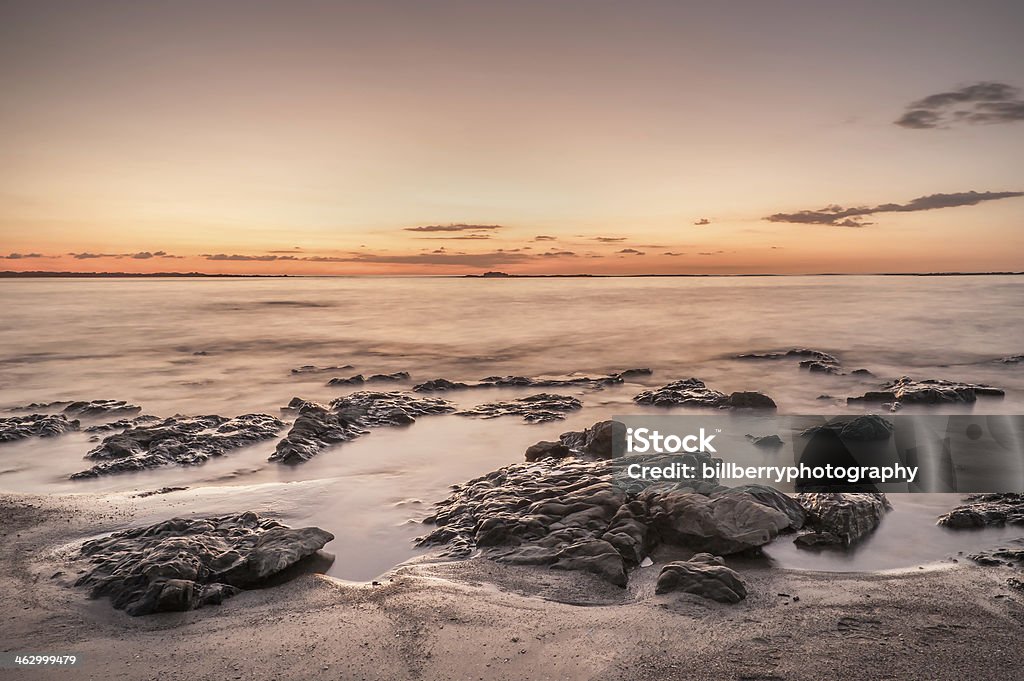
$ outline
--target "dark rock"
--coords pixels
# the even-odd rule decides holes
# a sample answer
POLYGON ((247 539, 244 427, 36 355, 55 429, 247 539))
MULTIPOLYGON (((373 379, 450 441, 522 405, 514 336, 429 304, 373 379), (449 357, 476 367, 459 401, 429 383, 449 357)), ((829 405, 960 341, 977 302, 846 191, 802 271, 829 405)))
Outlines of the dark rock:
POLYGON ((875 375, 872 372, 866 369, 861 368, 861 369, 852 370, 851 375, 858 376, 864 376, 871 377, 875 375))
POLYGON ((967 496, 966 500, 970 503, 955 508, 938 519, 938 524, 953 529, 960 529, 1010 525, 1024 525, 1024 493, 992 493, 967 496))
POLYGON ((962 403, 975 402, 978 395, 1001 397, 1005 394, 1003 390, 985 385, 935 379, 917 381, 905 376, 883 386, 880 390, 870 391, 859 397, 849 397, 846 402, 851 403, 865 402, 874 403, 929 404, 962 403))
POLYGON ((995 360, 996 362, 1004 364, 1018 364, 1024 362, 1024 355, 1016 355, 1012 356, 1008 356, 995 360))
POLYGON ((307 461, 329 446, 349 441, 368 433, 372 427, 411 425, 419 416, 452 412, 455 408, 448 402, 438 398, 423 398, 400 392, 375 392, 361 391, 332 401, 329 406, 303 400, 295 396, 283 411, 297 412, 297 417, 286 437, 281 440, 269 460, 287 464, 295 464, 307 461))
POLYGON ((458 415, 491 418, 509 415, 520 415, 528 422, 535 423, 542 423, 565 419, 566 412, 582 409, 582 403, 574 397, 543 393, 512 400, 483 404, 471 409, 454 412, 458 415))
POLYGON ((756 436, 748 434, 745 437, 752 442, 755 446, 763 448, 777 448, 784 445, 784 441, 777 434, 773 434, 761 436, 756 436))
POLYGON ((521 387, 540 388, 563 387, 581 387, 593 389, 599 389, 605 386, 624 383, 623 379, 652 374, 651 370, 646 368, 636 368, 617 373, 594 377, 573 375, 538 377, 512 376, 491 376, 472 383, 455 382, 442 378, 434 379, 414 386, 413 390, 419 392, 435 392, 476 388, 503 387, 521 387))
POLYGON ((812 531, 798 536, 794 539, 794 543, 798 546, 804 548, 812 548, 838 546, 846 546, 845 540, 840 536, 827 532, 812 531))
POLYGON ((855 543, 873 531, 880 523, 884 515, 891 508, 883 493, 805 493, 797 495, 797 500, 807 512, 807 523, 819 536, 802 536, 797 538, 796 545, 803 546, 827 543, 832 543, 830 535, 838 538, 840 544, 847 545, 855 543))
POLYGON ((717 496, 736 494, 749 495, 756 502, 785 514, 789 519, 789 530, 800 530, 806 522, 806 512, 801 504, 794 498, 770 486, 755 484, 749 484, 730 488, 712 495, 717 496))
POLYGON ((145 424, 149 424, 161 421, 159 417, 148 415, 141 415, 128 419, 122 419, 111 422, 97 424, 83 428, 84 432, 93 433, 100 433, 126 429, 145 424))
POLYGON ((709 553, 698 553, 687 561, 671 562, 663 567, 658 579, 655 592, 661 594, 672 592, 681 592, 694 594, 702 597, 724 603, 736 603, 745 598, 747 594, 745 586, 737 573, 724 565, 724 559, 709 553))
POLYGON ((72 475, 72 480, 170 465, 198 465, 213 457, 220 456, 233 449, 253 444, 274 437, 285 425, 281 420, 265 414, 248 414, 229 419, 214 415, 192 417, 174 416, 154 424, 136 426, 105 438, 100 445, 89 452, 87 458, 101 462, 91 468, 72 475))
POLYGON ((525 453, 525 460, 531 462, 549 458, 561 459, 566 457, 571 456, 571 451, 567 446, 560 442, 540 441, 529 447, 525 453))
POLYGON ((141 412, 141 407, 133 405, 121 400, 112 400, 102 399, 89 401, 77 401, 69 403, 62 411, 65 415, 83 418, 93 418, 117 416, 125 416, 141 412))
POLYGON ((110 597, 113 606, 135 616, 167 611, 182 611, 218 603, 243 589, 261 586, 267 579, 319 550, 334 538, 332 534, 316 527, 292 529, 276 521, 248 513, 196 519, 175 518, 152 526, 121 531, 110 536, 85 542, 80 553, 94 566, 78 580, 77 585, 90 587, 91 597, 110 597))
POLYGON ((64 415, 30 414, 25 416, 0 417, 0 442, 10 442, 30 437, 51 437, 78 430, 80 424, 78 420, 70 420, 64 415))
POLYGON ((969 559, 983 565, 1024 568, 1024 538, 1017 538, 1009 541, 1007 545, 981 551, 968 555, 969 559))
POLYGON ((291 369, 292 375, 312 374, 327 373, 337 371, 350 370, 354 367, 349 364, 338 366, 327 366, 323 367, 312 365, 307 365, 297 368, 291 369))
POLYGON ((453 382, 443 378, 437 378, 414 386, 413 390, 417 392, 440 392, 452 390, 459 390, 469 388, 469 384, 458 382, 453 382))
POLYGON ((835 375, 839 375, 842 373, 838 365, 824 362, 817 360, 803 360, 799 362, 800 368, 808 369, 807 370, 812 373, 823 373, 835 375))
POLYGON ((371 383, 382 382, 396 382, 405 381, 410 379, 410 373, 403 371, 386 374, 374 374, 368 377, 366 380, 371 383))
POLYGON ((775 402, 769 397, 757 392, 735 392, 727 396, 722 392, 708 388, 704 382, 694 377, 670 383, 660 388, 643 391, 633 398, 639 404, 648 404, 656 406, 682 406, 728 408, 776 408, 775 402))
POLYGON ((651 527, 663 541, 699 551, 705 551, 722 555, 742 552, 758 548, 774 539, 781 530, 789 528, 791 521, 785 513, 760 503, 751 496, 744 493, 725 494, 708 497, 699 494, 673 490, 666 492, 651 489, 640 495, 646 504, 651 527))
POLYGON ((622 440, 625 435, 625 426, 620 422, 608 420, 596 423, 592 426, 582 431, 571 431, 561 434, 560 441, 576 454, 581 456, 600 459, 609 459, 613 457, 613 446, 616 435, 622 440))
POLYGON ((821 351, 803 348, 796 348, 783 352, 757 353, 743 354, 735 356, 736 359, 751 360, 767 360, 786 359, 803 358, 829 364, 838 365, 839 361, 835 356, 821 351))
POLYGON ((551 569, 572 570, 589 572, 595 574, 610 583, 624 588, 628 582, 623 558, 612 544, 600 539, 586 539, 565 547, 555 554, 551 569))
POLYGON ((358 374, 347 378, 342 378, 338 377, 330 379, 327 383, 328 386, 355 385, 360 385, 366 382, 366 380, 362 374, 358 374))
POLYGON ((805 430, 800 433, 801 437, 811 437, 823 431, 830 431, 838 435, 842 439, 850 441, 884 441, 891 437, 894 427, 891 422, 877 415, 863 415, 848 421, 834 421, 824 425, 814 426, 805 430))

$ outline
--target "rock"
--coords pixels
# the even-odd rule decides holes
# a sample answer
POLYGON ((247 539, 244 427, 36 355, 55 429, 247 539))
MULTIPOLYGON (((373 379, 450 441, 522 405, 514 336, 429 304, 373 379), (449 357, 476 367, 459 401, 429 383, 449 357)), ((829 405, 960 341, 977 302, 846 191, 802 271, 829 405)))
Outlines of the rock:
POLYGON ((1024 362, 1024 355, 1014 355, 1000 358, 994 361, 999 363, 1006 364, 1013 364, 1015 365, 1024 362))
POLYGON ((78 430, 80 424, 79 420, 70 420, 63 415, 32 414, 24 416, 0 417, 0 442, 10 442, 30 437, 51 437, 78 430))
POLYGON ((362 374, 358 374, 347 378, 340 378, 338 377, 330 379, 327 383, 328 386, 357 385, 361 385, 367 381, 362 374))
POLYGON ((847 397, 847 403, 869 402, 874 403, 927 404, 966 403, 975 402, 978 395, 1002 397, 1005 391, 991 386, 936 379, 917 381, 905 376, 882 386, 880 390, 870 391, 859 397, 847 397))
POLYGON ((698 553, 687 561, 671 562, 663 567, 658 579, 655 592, 661 594, 672 592, 681 592, 694 594, 702 597, 724 603, 736 603, 745 598, 747 594, 746 589, 738 574, 733 570, 725 566, 722 558, 708 553, 698 553))
POLYGON ((382 382, 397 382, 409 380, 411 377, 409 373, 405 371, 400 371, 388 374, 374 374, 367 378, 367 382, 373 383, 382 382))
POLYGON ((880 493, 805 493, 797 495, 797 500, 807 513, 807 523, 819 536, 802 535, 795 540, 798 546, 806 546, 827 543, 837 543, 831 540, 834 536, 841 545, 850 545, 862 539, 876 528, 890 507, 885 495, 880 493))
POLYGON ((332 534, 316 527, 293 529, 252 512, 195 519, 175 518, 152 526, 121 531, 110 536, 89 541, 82 546, 81 555, 94 566, 77 581, 77 586, 89 586, 91 598, 110 597, 113 606, 135 616, 167 611, 183 611, 218 603, 243 589, 261 586, 267 579, 317 551, 334 538, 332 534))
POLYGON ((1009 541, 1006 545, 995 548, 983 550, 973 554, 967 555, 969 559, 983 565, 994 566, 1004 566, 1020 568, 1024 568, 1024 538, 1017 538, 1009 541))
POLYGON ((572 455, 569 448, 560 442, 540 441, 529 447, 525 453, 525 461, 532 462, 548 458, 561 459, 572 455))
POLYGON ((755 353, 751 353, 736 355, 734 359, 751 360, 765 360, 788 359, 803 358, 829 364, 839 364, 839 360, 831 354, 816 350, 804 348, 796 348, 783 352, 755 353))
POLYGON ((566 412, 581 409, 583 404, 574 397, 543 393, 508 401, 494 402, 480 405, 471 409, 455 412, 456 415, 492 418, 508 415, 521 415, 525 421, 533 423, 541 423, 564 419, 566 412))
POLYGON ((635 403, 666 407, 673 406, 710 407, 721 408, 776 408, 775 402, 769 397, 757 392, 735 392, 727 396, 721 392, 708 388, 704 382, 694 377, 670 383, 660 388, 643 391, 634 397, 635 403))
POLYGON ((560 436, 560 441, 576 454, 581 456, 602 459, 609 459, 613 457, 613 445, 616 435, 624 441, 625 433, 625 426, 620 422, 608 420, 596 423, 583 431, 571 431, 564 433, 560 436))
POLYGON ((784 441, 777 434, 773 434, 762 436, 756 436, 748 434, 745 437, 752 442, 753 445, 763 448, 777 448, 784 445, 784 441))
POLYGON ((141 412, 141 407, 119 400, 102 399, 89 401, 77 401, 69 403, 62 411, 65 415, 83 418, 94 418, 118 416, 125 416, 141 412))
POLYGON ((1024 525, 1024 493, 992 493, 972 495, 965 498, 969 503, 957 507, 940 517, 937 524, 954 529, 977 528, 991 526, 1000 527, 1006 525, 1024 525))
POLYGON ((298 414, 289 432, 277 445, 276 451, 268 460, 286 464, 298 464, 309 460, 328 447, 355 439, 368 433, 372 427, 411 425, 419 416, 452 412, 455 408, 448 402, 438 398, 423 398, 400 392, 372 392, 362 391, 334 400, 328 406, 294 397, 284 410, 298 414))
POLYGON ((812 373, 823 373, 835 375, 839 375, 842 373, 839 367, 835 364, 828 363, 817 360, 804 360, 799 362, 799 367, 807 370, 812 373))
POLYGON ((877 415, 863 415, 848 421, 834 421, 824 425, 814 426, 805 430, 800 433, 801 437, 811 437, 823 431, 830 431, 836 434, 842 439, 850 441, 883 441, 889 439, 893 433, 894 427, 891 422, 877 415))
MULTIPOLYGON (((97 433, 110 432, 116 430, 121 430, 145 424, 152 424, 161 420, 159 417, 147 415, 140 415, 133 418, 119 420, 111 422, 97 424, 89 426, 83 429, 86 433, 97 433)), ((92 438, 95 440, 99 438, 92 438)))
POLYGON ((624 383, 623 379, 652 374, 649 368, 638 368, 601 376, 580 376, 572 375, 535 377, 513 376, 491 376, 472 383, 455 382, 442 378, 435 379, 413 386, 415 392, 435 392, 476 388, 501 387, 521 387, 540 388, 563 387, 582 387, 600 390, 603 386, 624 383))
POLYGON ((866 369, 861 368, 861 369, 852 370, 851 375, 858 376, 864 376, 871 377, 875 375, 872 372, 866 369))
POLYGON ((347 364, 346 365, 334 366, 326 366, 322 367, 313 365, 305 365, 298 368, 291 369, 292 375, 312 374, 327 373, 336 371, 349 370, 353 369, 353 365, 347 364))
POLYGON ((598 539, 586 539, 570 545, 558 552, 555 556, 555 561, 551 565, 552 569, 584 571, 594 573, 606 581, 617 586, 625 587, 627 583, 625 565, 622 557, 609 542, 598 539))
POLYGON ((648 490, 640 496, 646 502, 651 527, 662 541, 686 547, 696 551, 705 551, 721 555, 743 552, 760 547, 774 539, 782 529, 789 528, 791 521, 786 514, 760 503, 746 493, 736 493, 707 497, 700 494, 677 491, 648 490))
POLYGON ((458 382, 453 382, 443 378, 437 378, 414 386, 413 390, 417 392, 440 392, 452 390, 459 390, 469 388, 469 384, 458 382))
POLYGON ((756 502, 785 514, 789 519, 789 525, 787 529, 798 530, 802 528, 806 521, 806 512, 801 504, 794 498, 770 486, 755 484, 749 484, 726 489, 726 490, 712 494, 713 497, 734 494, 749 495, 756 502))
POLYGON ((101 444, 87 454, 87 458, 100 462, 89 469, 72 475, 72 480, 170 465, 197 465, 232 450, 274 437, 285 425, 281 420, 265 414, 247 414, 230 419, 214 415, 192 417, 174 416, 154 424, 136 426, 104 438, 101 444))

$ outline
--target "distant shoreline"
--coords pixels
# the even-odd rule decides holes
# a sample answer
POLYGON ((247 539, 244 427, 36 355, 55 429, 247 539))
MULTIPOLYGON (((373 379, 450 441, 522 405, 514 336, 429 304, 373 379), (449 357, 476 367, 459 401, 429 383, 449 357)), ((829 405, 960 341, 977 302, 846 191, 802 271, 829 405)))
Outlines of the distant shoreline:
POLYGON ((931 277, 976 276, 1022 276, 1024 272, 1018 271, 974 272, 889 272, 867 273, 805 273, 785 274, 779 273, 665 274, 652 273, 636 274, 513 274, 501 273, 432 275, 428 274, 408 275, 325 275, 279 274, 241 274, 188 272, 132 273, 124 272, 0 271, 0 279, 148 279, 167 278, 190 279, 228 278, 233 279, 258 278, 409 278, 429 277, 434 278, 507 279, 643 278, 708 278, 797 277, 896 276, 931 277))

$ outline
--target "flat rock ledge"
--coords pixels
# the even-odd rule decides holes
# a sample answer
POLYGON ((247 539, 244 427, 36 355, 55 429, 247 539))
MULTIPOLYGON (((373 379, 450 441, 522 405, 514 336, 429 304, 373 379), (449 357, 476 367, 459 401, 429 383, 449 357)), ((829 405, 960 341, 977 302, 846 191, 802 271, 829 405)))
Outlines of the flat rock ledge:
POLYGON ((31 437, 53 437, 69 432, 78 430, 80 425, 79 420, 69 420, 65 415, 32 414, 23 416, 0 417, 0 442, 11 442, 31 437))
POLYGON ((1024 568, 1024 538, 1017 538, 1009 541, 1000 546, 984 550, 968 555, 969 559, 981 565, 1024 568))
POLYGON ((655 591, 656 594, 675 592, 685 592, 722 603, 733 604, 746 598, 747 591, 738 573, 725 566, 724 558, 708 553, 698 553, 688 560, 672 562, 665 565, 660 572, 655 591))
POLYGON ((493 402, 479 405, 473 408, 454 412, 458 416, 473 416, 483 418, 493 418, 510 415, 522 416, 524 420, 530 423, 545 423, 564 419, 568 412, 581 409, 583 405, 581 401, 575 397, 546 393, 541 393, 508 401, 493 402))
POLYGON ((152 424, 137 425, 103 439, 100 445, 89 452, 86 458, 98 462, 92 468, 73 474, 70 479, 80 479, 173 465, 197 465, 235 449, 275 437, 285 425, 281 420, 267 414, 248 414, 232 418, 213 415, 191 417, 174 416, 152 424))
POLYGON ((627 378, 650 375, 653 371, 648 368, 637 368, 600 376, 581 376, 573 375, 534 377, 514 376, 490 376, 475 382, 465 382, 453 381, 443 378, 434 379, 415 385, 412 389, 417 392, 438 392, 479 388, 510 387, 548 388, 555 387, 578 387, 600 389, 608 385, 622 384, 627 378))
POLYGON ((133 415, 141 412, 141 407, 122 400, 102 399, 83 401, 57 401, 46 403, 33 403, 15 408, 11 411, 26 411, 51 413, 58 411, 69 417, 94 419, 133 415))
POLYGON ((986 527, 1001 527, 1007 525, 1024 525, 1024 493, 993 493, 966 496, 966 503, 939 517, 936 524, 953 529, 966 529, 986 527))
POLYGON ((849 546, 861 540, 875 530, 891 506, 883 493, 805 493, 797 495, 796 500, 805 509, 807 516, 807 525, 812 528, 811 532, 799 535, 794 541, 797 546, 802 548, 836 546, 849 546))
POLYGON ((125 610, 129 615, 138 616, 161 612, 186 611, 221 602, 245 589, 260 587, 267 579, 318 551, 335 537, 330 533, 317 527, 293 529, 275 520, 261 517, 252 511, 240 514, 194 519, 175 518, 151 526, 121 531, 110 536, 89 541, 82 546, 81 554, 92 566, 75 584, 89 588, 92 598, 109 597, 114 608, 125 610))
POLYGON ((298 414, 287 435, 277 445, 269 460, 287 464, 297 464, 311 459, 327 447, 354 439, 368 433, 370 428, 409 425, 421 416, 454 412, 456 408, 449 402, 439 398, 426 398, 402 392, 383 392, 362 391, 331 401, 328 406, 294 397, 284 411, 298 414))
POLYGON ((662 407, 683 406, 690 407, 776 409, 776 404, 772 398, 759 392, 745 391, 726 394, 708 387, 701 379, 689 378, 670 383, 660 388, 643 391, 633 398, 635 403, 662 407))
POLYGON ((680 457, 630 457, 607 460, 561 459, 549 458, 533 463, 516 463, 456 487, 424 522, 437 527, 416 542, 420 547, 443 547, 443 556, 466 557, 478 550, 498 562, 591 572, 611 584, 626 586, 629 569, 637 566, 657 545, 666 544, 722 555, 756 550, 781 533, 799 526, 773 503, 787 503, 773 498, 767 505, 763 498, 782 494, 767 487, 761 496, 720 486, 716 480, 689 481, 684 485, 648 483, 625 476, 627 463, 666 465, 680 457))
POLYGON ((895 411, 903 405, 926 405, 968 403, 976 402, 978 396, 1003 397, 1005 393, 1002 389, 982 384, 973 384, 939 379, 915 380, 906 375, 881 386, 880 390, 868 391, 863 396, 847 398, 847 404, 864 403, 875 403, 888 404, 891 410, 895 411))

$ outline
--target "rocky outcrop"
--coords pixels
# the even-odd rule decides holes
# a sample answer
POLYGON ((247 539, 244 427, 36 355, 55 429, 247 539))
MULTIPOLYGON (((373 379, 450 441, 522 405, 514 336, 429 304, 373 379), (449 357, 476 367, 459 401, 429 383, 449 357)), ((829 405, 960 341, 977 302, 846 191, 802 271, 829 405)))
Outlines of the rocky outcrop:
POLYGON ((360 385, 366 383, 382 383, 406 381, 410 379, 410 373, 401 371, 388 374, 374 374, 366 378, 361 373, 348 378, 333 378, 328 381, 327 386, 360 385))
POLYGON ((277 445, 269 460, 287 464, 298 464, 309 460, 328 447, 355 439, 368 433, 371 428, 386 426, 401 426, 413 423, 419 416, 452 412, 455 406, 440 398, 424 398, 401 392, 375 392, 361 391, 332 401, 328 406, 294 397, 282 411, 298 414, 289 432, 277 445))
POLYGON ((532 423, 543 423, 564 419, 567 412, 582 409, 582 402, 574 397, 545 393, 540 393, 534 395, 507 401, 493 402, 480 405, 473 408, 456 412, 456 415, 467 416, 475 416, 483 418, 492 418, 509 415, 515 415, 522 416, 525 421, 532 423))
POLYGON ((850 420, 837 420, 823 425, 810 427, 800 433, 801 437, 811 437, 824 431, 829 431, 836 434, 842 439, 850 441, 884 441, 890 438, 894 429, 892 422, 876 415, 863 415, 850 420))
POLYGON ((122 400, 115 400, 101 399, 89 401, 77 401, 69 403, 62 411, 65 415, 83 418, 100 418, 135 415, 141 412, 141 406, 130 404, 122 400))
POLYGON ((807 513, 807 524, 813 531, 798 536, 794 541, 798 546, 805 547, 828 545, 848 546, 859 541, 872 532, 880 523, 890 506, 884 494, 878 493, 805 493, 797 496, 797 500, 807 513))
MULTIPOLYGON (((159 417, 147 415, 142 415, 131 418, 121 419, 116 421, 96 424, 83 428, 84 432, 95 434, 100 433, 111 432, 117 430, 123 430, 141 425, 155 423, 161 421, 159 417)), ((99 440, 98 436, 94 436, 92 440, 99 440)))
POLYGON ((101 444, 87 454, 87 458, 99 462, 91 468, 72 475, 72 480, 172 465, 198 465, 214 457, 222 456, 229 451, 274 437, 285 425, 281 420, 265 414, 247 414, 232 418, 213 415, 191 417, 175 416, 153 424, 135 426, 104 438, 101 444))
POLYGON ((817 350, 805 348, 795 348, 787 351, 782 351, 763 353, 749 353, 736 355, 734 359, 750 360, 802 359, 822 362, 832 364, 839 364, 839 360, 834 355, 817 350))
POLYGON ((707 387, 704 382, 696 378, 689 378, 670 383, 660 388, 643 391, 634 397, 634 403, 664 407, 679 406, 723 408, 776 408, 775 402, 769 397, 757 392, 735 392, 729 395, 707 387))
POLYGON ((743 492, 708 496, 682 491, 651 491, 643 494, 651 526, 664 541, 696 550, 720 554, 740 553, 758 548, 774 539, 780 531, 789 528, 790 520, 787 515, 769 506, 764 505, 743 492))
POLYGON ((1000 546, 967 555, 969 559, 982 565, 1024 568, 1024 538, 1016 538, 1000 546))
POLYGON ((698 553, 688 560, 669 563, 662 568, 655 590, 657 594, 676 592, 689 593, 723 603, 736 603, 746 598, 747 591, 738 573, 725 566, 723 558, 707 553, 698 553))
POLYGON ((570 431, 560 435, 560 442, 571 450, 575 455, 589 458, 604 459, 610 459, 614 456, 613 447, 616 436, 624 441, 625 433, 625 426, 620 422, 608 420, 596 423, 582 431, 570 431))
POLYGON ((889 403, 898 409, 897 405, 915 404, 924 405, 966 403, 975 402, 978 396, 1004 397, 1004 390, 991 386, 936 379, 918 381, 905 376, 884 385, 878 390, 866 392, 863 396, 846 398, 848 403, 889 403))
POLYGON ((711 495, 716 496, 741 494, 750 496, 756 502, 785 514, 789 519, 788 530, 800 530, 806 522, 806 512, 803 506, 794 498, 770 486, 755 484, 748 484, 729 488, 711 495))
POLYGON ((571 450, 564 444, 560 442, 544 441, 540 441, 529 447, 525 453, 525 460, 529 462, 537 461, 549 458, 561 459, 572 455, 571 450))
POLYGON ((994 361, 998 363, 1015 365, 1020 363, 1024 363, 1024 355, 1012 355, 1000 358, 994 361))
POLYGON ((965 529, 991 526, 998 527, 1006 525, 1024 525, 1024 493, 992 493, 972 495, 965 498, 968 503, 957 507, 938 519, 938 524, 953 529, 965 529))
POLYGON ((513 376, 490 376, 475 382, 455 382, 442 378, 435 379, 413 386, 415 392, 433 392, 477 388, 500 387, 520 387, 541 388, 564 387, 580 387, 598 389, 608 385, 621 384, 627 378, 649 375, 653 372, 646 368, 638 368, 601 376, 578 376, 574 375, 535 377, 513 376))
POLYGON ((333 366, 324 366, 306 365, 296 368, 291 369, 291 373, 294 375, 315 374, 328 373, 338 371, 350 370, 354 368, 351 364, 345 364, 347 365, 333 366))
POLYGON ((113 606, 135 616, 168 611, 185 611, 220 602, 242 590, 261 586, 266 580, 316 552, 335 537, 330 533, 317 527, 294 529, 250 511, 243 514, 194 519, 175 518, 152 526, 122 531, 106 537, 85 542, 80 553, 93 566, 77 581, 77 585, 89 587, 92 598, 109 597, 113 606))
POLYGON ((745 437, 755 446, 762 448, 772 449, 780 447, 784 445, 784 442, 779 435, 775 434, 760 436, 756 436, 748 434, 745 437))
POLYGON ((30 437, 52 437, 79 429, 80 424, 78 420, 69 420, 65 415, 31 414, 24 416, 0 417, 0 442, 10 442, 30 437))

